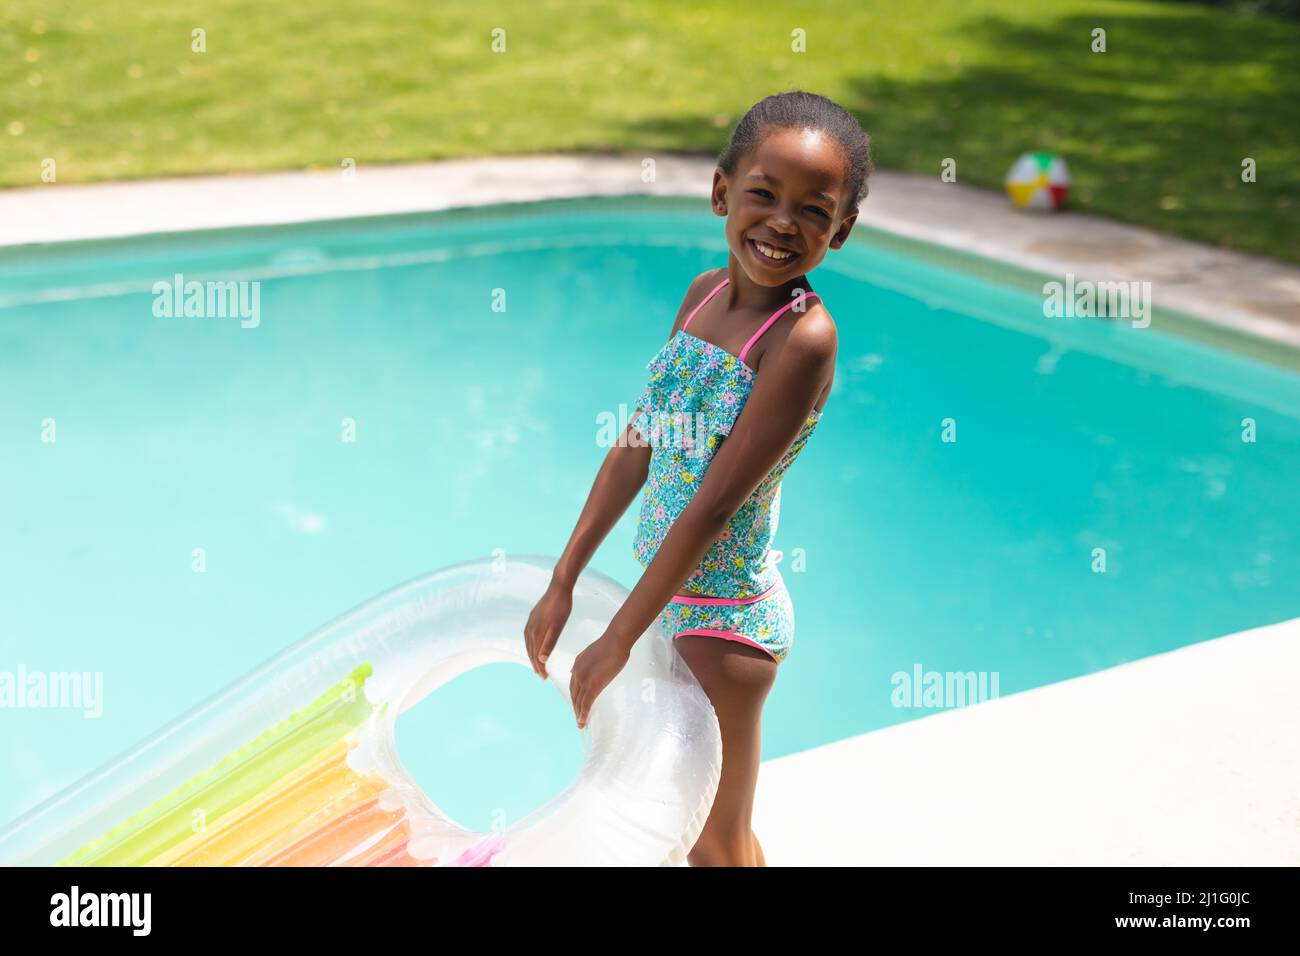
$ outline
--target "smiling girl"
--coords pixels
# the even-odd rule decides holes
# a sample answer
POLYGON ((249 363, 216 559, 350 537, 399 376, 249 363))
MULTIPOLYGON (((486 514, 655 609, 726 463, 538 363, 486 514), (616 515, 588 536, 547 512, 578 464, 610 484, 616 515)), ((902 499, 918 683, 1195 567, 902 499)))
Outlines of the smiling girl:
POLYGON ((723 761, 718 791, 702 832, 688 858, 691 865, 766 865, 750 821, 760 759, 761 709, 794 638, 794 609, 777 565, 783 554, 771 548, 779 515, 781 478, 817 428, 831 390, 837 345, 835 322, 806 278, 830 250, 842 247, 856 219, 872 166, 869 138, 852 115, 823 96, 797 90, 765 98, 747 111, 718 161, 710 197, 715 214, 725 218, 728 264, 695 277, 687 290, 667 342, 647 366, 652 374, 623 437, 608 453, 550 583, 525 625, 525 644, 536 673, 546 678, 545 664, 571 611, 573 584, 603 539, 644 487, 633 552, 646 570, 602 636, 577 655, 569 688, 579 728, 585 726, 593 701, 626 664, 633 644, 656 620, 675 643, 714 706, 721 732, 723 761))

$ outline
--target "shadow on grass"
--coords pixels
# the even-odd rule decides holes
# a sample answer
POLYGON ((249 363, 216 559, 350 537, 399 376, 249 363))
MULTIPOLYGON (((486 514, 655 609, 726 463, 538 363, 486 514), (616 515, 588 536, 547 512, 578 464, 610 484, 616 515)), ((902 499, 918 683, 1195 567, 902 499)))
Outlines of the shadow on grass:
MULTIPOLYGON (((1293 119, 1300 97, 1300 27, 1275 20, 1184 5, 1163 16, 1141 13, 1069 17, 1030 26, 992 17, 960 23, 962 40, 977 39, 982 52, 978 62, 954 64, 929 80, 907 81, 867 75, 853 81, 853 94, 839 97, 873 135, 878 165, 938 176, 945 157, 956 159, 958 181, 996 189, 1016 156, 1024 150, 1047 149, 1065 156, 1074 180, 1071 207, 1224 246, 1300 262, 1294 222, 1300 193, 1300 126, 1293 119), (1257 163, 1257 182, 1242 182, 1242 161, 1249 157, 1257 163), (1093 29, 1106 29, 1106 53, 1091 52, 1093 29)), ((632 136, 719 149, 727 134, 708 119, 677 117, 635 126, 632 136)), ((863 44, 863 59, 871 59, 870 41, 863 44)))

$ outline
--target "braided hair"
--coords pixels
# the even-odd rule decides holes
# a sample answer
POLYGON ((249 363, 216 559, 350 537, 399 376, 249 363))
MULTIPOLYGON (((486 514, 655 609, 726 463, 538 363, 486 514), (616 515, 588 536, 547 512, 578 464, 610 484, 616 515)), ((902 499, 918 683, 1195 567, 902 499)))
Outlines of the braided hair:
POLYGON ((767 96, 750 108, 737 125, 728 144, 716 162, 728 176, 733 176, 741 157, 753 151, 769 132, 781 129, 810 130, 824 133, 840 146, 846 160, 849 204, 845 214, 855 212, 868 193, 867 178, 874 168, 869 134, 864 131, 854 116, 842 107, 826 97, 810 92, 795 90, 767 96))

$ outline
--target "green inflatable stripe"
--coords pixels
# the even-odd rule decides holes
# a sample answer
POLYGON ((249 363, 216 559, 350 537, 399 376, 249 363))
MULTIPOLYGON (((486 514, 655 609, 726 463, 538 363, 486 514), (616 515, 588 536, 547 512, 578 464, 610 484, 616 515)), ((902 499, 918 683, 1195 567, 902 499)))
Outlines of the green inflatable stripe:
POLYGON ((239 806, 358 727, 370 716, 373 708, 361 691, 365 680, 374 672, 370 663, 364 663, 309 704, 191 778, 182 785, 60 861, 57 865, 141 866, 193 834, 192 813, 199 809, 210 822, 239 806))

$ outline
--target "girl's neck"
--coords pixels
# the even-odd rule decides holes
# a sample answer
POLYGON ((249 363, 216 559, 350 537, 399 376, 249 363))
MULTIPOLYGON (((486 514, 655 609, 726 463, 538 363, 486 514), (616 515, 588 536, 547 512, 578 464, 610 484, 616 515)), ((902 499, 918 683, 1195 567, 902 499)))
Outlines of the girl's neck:
POLYGON ((731 255, 727 270, 729 282, 719 295, 725 296, 729 311, 737 309, 751 309, 757 312, 765 311, 772 312, 789 303, 796 292, 813 292, 805 273, 779 286, 768 287, 759 285, 750 280, 735 258, 731 255))

